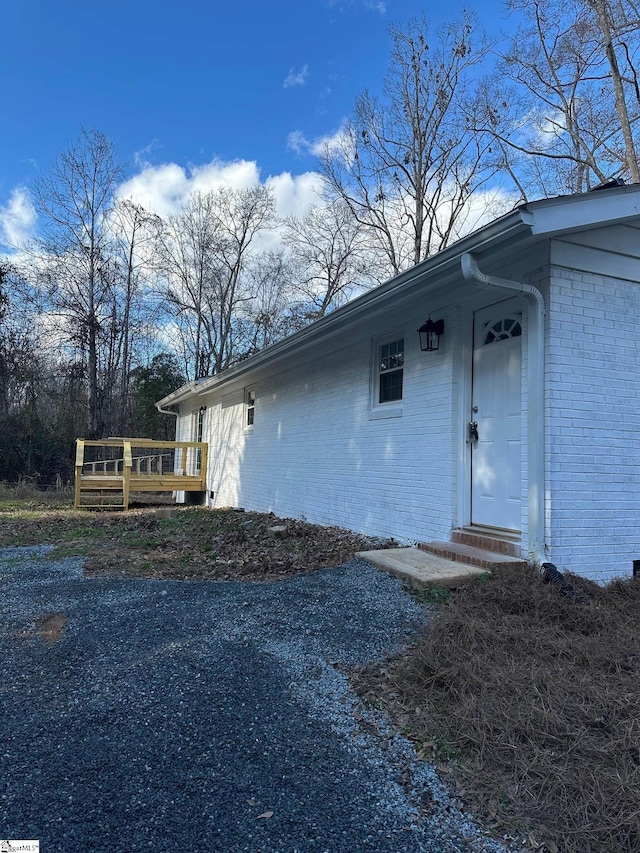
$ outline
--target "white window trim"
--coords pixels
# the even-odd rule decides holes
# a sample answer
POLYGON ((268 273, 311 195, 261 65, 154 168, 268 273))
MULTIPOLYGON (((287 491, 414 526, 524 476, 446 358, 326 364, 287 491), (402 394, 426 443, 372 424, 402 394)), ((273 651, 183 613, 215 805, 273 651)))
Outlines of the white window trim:
POLYGON ((372 339, 370 363, 371 367, 369 420, 376 420, 402 417, 404 400, 406 388, 405 383, 406 353, 406 337, 404 329, 397 329, 372 339), (380 346, 403 338, 405 342, 405 363, 403 367, 403 399, 384 402, 379 402, 379 385, 380 381, 379 360, 379 352, 380 346))
MULTIPOLYGON (((192 413, 193 424, 192 435, 192 441, 199 442, 203 442, 205 430, 204 430, 206 415, 206 406, 202 406, 193 412, 192 413)), ((201 471, 201 452, 199 449, 195 451, 194 464, 194 473, 199 474, 201 471)))
POLYGON ((193 412, 193 441, 198 442, 203 441, 204 431, 204 423, 206 415, 206 407, 201 407, 193 412))
POLYGON ((243 414, 243 425, 245 433, 250 434, 254 432, 255 414, 255 406, 256 400, 255 385, 245 387, 244 391, 243 414), (250 410, 253 410, 253 419, 252 424, 248 422, 250 410), (252 398, 253 405, 250 405, 250 401, 252 398))

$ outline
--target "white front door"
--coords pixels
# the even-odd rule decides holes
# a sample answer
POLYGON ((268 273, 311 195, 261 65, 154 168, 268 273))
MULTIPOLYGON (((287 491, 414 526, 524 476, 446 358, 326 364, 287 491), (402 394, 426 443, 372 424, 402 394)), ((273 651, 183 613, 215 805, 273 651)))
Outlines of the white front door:
POLYGON ((471 442, 471 523, 520 531, 521 525, 521 417, 522 313, 513 309, 513 300, 476 312, 474 329, 472 416, 469 431, 471 442))

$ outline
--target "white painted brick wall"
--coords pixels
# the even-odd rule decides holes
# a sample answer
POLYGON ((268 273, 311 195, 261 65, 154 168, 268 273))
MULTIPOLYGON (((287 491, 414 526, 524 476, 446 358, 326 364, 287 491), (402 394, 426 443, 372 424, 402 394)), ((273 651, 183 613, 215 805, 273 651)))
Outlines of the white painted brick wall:
MULTIPOLYGON (((245 383, 256 386, 255 428, 244 429, 243 387, 225 388, 225 394, 197 400, 207 405, 204 438, 210 442, 208 487, 216 493, 212 504, 240 506, 386 536, 393 535, 405 541, 449 538, 451 528, 460 521, 464 487, 457 480, 460 445, 452 431, 465 421, 453 350, 462 345, 463 331, 456 335, 456 311, 442 311, 448 328, 438 353, 420 353, 415 331, 422 319, 425 305, 407 305, 402 316, 389 317, 352 336, 349 345, 335 352, 328 343, 325 354, 267 376, 250 377, 245 383), (404 327, 405 347, 404 397, 401 418, 370 419, 371 339, 404 327)), ((573 269, 552 265, 548 286, 546 269, 530 277, 547 298, 546 425, 546 535, 550 559, 562 570, 571 570, 601 581, 630 574, 633 559, 640 559, 640 370, 640 284, 581 271, 591 260, 578 244, 563 248, 563 263, 570 257, 573 269)), ((526 487, 523 493, 523 545, 526 539, 526 487)), ((178 431, 187 439, 187 406, 178 431)), ((526 384, 524 380, 523 439, 526 439, 526 384)), ((614 273, 616 256, 610 253, 605 266, 614 273)), ((526 380, 526 333, 523 366, 526 380)))
POLYGON ((375 535, 392 536, 407 541, 449 537, 454 509, 454 469, 452 433, 452 357, 444 342, 440 353, 420 353, 414 319, 405 330, 404 398, 401 417, 370 419, 371 335, 362 335, 341 351, 326 353, 312 361, 256 381, 255 425, 251 431, 243 427, 244 407, 239 393, 234 404, 215 408, 216 397, 204 401, 208 406, 205 437, 211 442, 209 488, 215 490, 214 506, 234 505, 287 517, 304 517, 313 523, 334 524, 375 535))
POLYGON ((570 570, 600 581, 631 574, 633 559, 640 559, 640 370, 640 287, 637 283, 559 268, 552 271, 548 325, 548 361, 547 378, 549 454, 547 459, 551 534, 551 560, 562 570, 570 570))

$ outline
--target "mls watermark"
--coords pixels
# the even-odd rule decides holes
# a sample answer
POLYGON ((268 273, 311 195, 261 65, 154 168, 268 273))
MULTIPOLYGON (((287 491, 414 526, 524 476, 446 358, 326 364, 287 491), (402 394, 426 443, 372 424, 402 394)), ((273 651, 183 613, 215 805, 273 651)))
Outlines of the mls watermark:
POLYGON ((0 853, 39 853, 40 849, 40 845, 39 840, 0 840, 0 853))

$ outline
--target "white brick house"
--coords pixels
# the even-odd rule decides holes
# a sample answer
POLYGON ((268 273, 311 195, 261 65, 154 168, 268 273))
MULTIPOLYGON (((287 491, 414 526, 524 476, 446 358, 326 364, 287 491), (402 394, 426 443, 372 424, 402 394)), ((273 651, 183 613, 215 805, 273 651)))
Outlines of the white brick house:
POLYGON ((409 541, 447 540, 457 528, 504 531, 529 560, 551 560, 558 566, 600 580, 630 575, 640 552, 640 186, 634 185, 526 204, 292 336, 219 375, 188 384, 157 403, 178 413, 177 438, 208 440, 207 502, 211 506, 240 506, 409 541), (445 321, 438 351, 421 352, 417 330, 429 318, 445 321))

